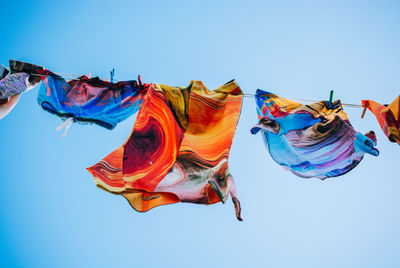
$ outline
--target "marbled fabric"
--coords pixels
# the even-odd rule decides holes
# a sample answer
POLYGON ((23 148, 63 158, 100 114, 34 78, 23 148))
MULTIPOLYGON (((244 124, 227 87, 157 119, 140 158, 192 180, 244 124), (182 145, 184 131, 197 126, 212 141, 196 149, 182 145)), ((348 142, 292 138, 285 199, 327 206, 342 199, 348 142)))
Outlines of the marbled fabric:
POLYGON ((74 122, 83 123, 94 123, 108 129, 112 129, 119 123, 138 111, 146 91, 135 81, 129 81, 119 82, 111 84, 96 77, 90 78, 83 76, 68 82, 61 77, 47 70, 44 73, 43 83, 39 91, 38 98, 38 102, 44 110, 57 115, 64 119, 73 118, 74 122))
POLYGON ((232 81, 213 91, 209 91, 200 81, 192 81, 188 88, 173 87, 164 85, 147 85, 148 91, 138 115, 130 137, 122 146, 95 165, 88 169, 93 175, 98 186, 111 192, 123 195, 130 203, 135 210, 146 211, 156 206, 180 202, 187 202, 201 204, 213 204, 221 201, 225 202, 230 194, 235 205, 237 218, 241 220, 240 215, 240 204, 236 196, 236 187, 228 168, 228 159, 230 150, 240 113, 242 101, 242 92, 236 82, 232 81))
POLYGON ((16 73, 14 74, 9 74, 1 80, 0 81, 0 99, 6 99, 14 95, 22 93, 31 88, 32 88, 28 81, 29 75, 25 73, 16 73))
POLYGON ((31 89, 37 85, 40 81, 39 71, 43 69, 42 67, 28 63, 12 60, 9 61, 10 69, 10 73, 4 66, 0 66, 0 78, 1 76, 0 85, 0 99, 6 99, 14 95, 19 94, 31 89))
POLYGON ((40 75, 39 73, 43 68, 39 66, 19 61, 11 60, 9 61, 10 67, 10 72, 4 66, 0 65, 0 120, 4 117, 12 110, 19 100, 20 94, 33 88, 40 82, 40 75))
POLYGON ((325 101, 305 105, 285 99, 271 93, 258 90, 256 94, 256 100, 259 123, 251 130, 254 135, 261 130, 262 136, 272 158, 279 164, 285 167, 298 176, 306 178, 315 177, 322 179, 343 175, 353 169, 362 159, 364 154, 368 153, 376 156, 380 153, 374 148, 376 144, 368 137, 355 131, 351 125, 339 100, 333 103, 325 101))
POLYGON ((370 100, 362 100, 362 106, 369 109, 373 113, 377 119, 383 131, 388 138, 392 142, 396 142, 400 145, 400 94, 393 102, 388 105, 382 105, 374 101, 370 100))

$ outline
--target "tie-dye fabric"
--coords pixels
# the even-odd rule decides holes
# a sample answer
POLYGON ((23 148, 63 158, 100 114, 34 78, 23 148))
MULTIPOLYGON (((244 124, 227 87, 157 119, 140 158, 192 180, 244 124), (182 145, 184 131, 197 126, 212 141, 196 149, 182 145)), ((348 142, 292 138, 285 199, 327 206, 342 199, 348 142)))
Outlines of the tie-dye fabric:
POLYGON ((235 206, 237 217, 240 221, 240 204, 236 196, 236 187, 228 168, 228 161, 229 153, 240 114, 243 94, 236 82, 232 81, 211 92, 199 81, 192 81, 188 88, 173 87, 162 85, 146 85, 148 91, 138 115, 132 132, 125 144, 98 163, 88 169, 92 174, 98 186, 113 193, 121 194, 126 198, 135 210, 143 212, 157 206, 181 202, 187 202, 201 204, 213 204, 221 201, 225 203, 230 193, 235 206))
POLYGON ((29 75, 25 73, 17 73, 13 74, 10 74, 1 80, 0 81, 0 99, 5 99, 17 94, 19 94, 25 91, 30 89, 31 87, 28 81, 29 75))
POLYGON ((0 119, 6 116, 14 107, 17 103, 19 99, 21 94, 33 88, 40 82, 39 72, 44 68, 39 66, 28 63, 12 60, 9 61, 10 69, 10 73, 2 64, 0 67, 0 78, 1 76, 0 85, 0 119))
POLYGON ((396 142, 400 145, 400 95, 390 104, 385 106, 371 100, 362 100, 362 106, 369 109, 373 113, 377 119, 383 131, 388 138, 392 142, 396 142))
POLYGON ((47 70, 43 72, 43 83, 39 91, 38 98, 38 102, 44 110, 57 115, 63 119, 73 118, 74 122, 83 123, 94 123, 108 129, 112 129, 119 123, 138 111, 145 95, 145 90, 135 81, 127 81, 110 84, 109 82, 100 80, 98 77, 90 78, 83 76, 68 82, 61 77, 47 70))
POLYGON ((256 101, 259 123, 251 131, 253 135, 261 130, 264 141, 273 159, 278 163, 288 169, 296 175, 304 178, 315 177, 322 179, 343 175, 353 169, 362 159, 366 152, 376 156, 380 153, 374 146, 376 145, 370 138, 354 130, 349 121, 347 115, 343 110, 340 101, 332 103, 328 101, 322 101, 308 105, 304 105, 277 96, 268 92, 257 90, 256 101))
POLYGON ((4 66, 0 66, 0 75, 2 79, 0 81, 0 99, 7 99, 12 96, 18 94, 22 93, 31 89, 37 85, 40 81, 40 77, 35 75, 39 74, 39 71, 43 69, 42 67, 28 63, 12 60, 9 61, 10 67, 10 73, 4 66))

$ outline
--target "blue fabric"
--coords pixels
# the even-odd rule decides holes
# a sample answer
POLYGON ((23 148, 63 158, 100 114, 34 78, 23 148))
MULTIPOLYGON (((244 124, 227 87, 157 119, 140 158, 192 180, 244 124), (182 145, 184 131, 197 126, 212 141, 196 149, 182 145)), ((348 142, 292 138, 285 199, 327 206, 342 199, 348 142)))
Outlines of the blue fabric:
POLYGON ((108 129, 112 129, 119 123, 138 111, 143 100, 144 95, 144 89, 135 81, 129 81, 114 83, 111 84, 98 78, 89 78, 83 76, 75 80, 67 81, 61 77, 46 70, 44 79, 38 95, 38 103, 48 112, 55 114, 64 119, 74 117, 74 122, 83 123, 94 123, 99 125, 108 129))
POLYGON ((272 158, 279 164, 291 171, 298 176, 306 178, 315 177, 322 179, 343 175, 353 169, 362 159, 365 153, 377 156, 380 152, 374 148, 376 144, 368 137, 354 130, 342 108, 340 101, 332 102, 323 101, 307 105, 303 105, 277 96, 268 92, 258 90, 255 96, 256 100, 259 123, 251 129, 252 135, 262 131, 262 136, 272 158))

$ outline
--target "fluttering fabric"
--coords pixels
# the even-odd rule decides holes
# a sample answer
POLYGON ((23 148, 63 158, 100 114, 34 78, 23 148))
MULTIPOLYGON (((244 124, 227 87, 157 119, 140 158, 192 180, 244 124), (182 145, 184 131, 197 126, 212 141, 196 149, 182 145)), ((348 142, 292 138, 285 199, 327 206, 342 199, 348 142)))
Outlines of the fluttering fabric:
POLYGON ((33 88, 40 82, 40 78, 39 73, 43 68, 43 67, 28 63, 12 60, 9 61, 10 68, 9 72, 4 66, 0 65, 0 119, 7 115, 11 111, 18 101, 21 93, 25 92, 33 88))
POLYGON ((41 66, 40 66, 33 64, 14 60, 10 60, 9 62, 10 68, 11 73, 26 73, 30 76, 29 77, 28 81, 30 85, 35 86, 41 81, 41 75, 38 75, 45 69, 41 66))
POLYGON ((380 152, 374 147, 376 143, 368 137, 354 130, 347 116, 343 109, 340 101, 332 102, 322 101, 307 105, 288 100, 268 92, 258 90, 255 96, 259 123, 251 129, 253 135, 261 130, 262 136, 271 156, 276 162, 300 177, 307 178, 314 177, 322 179, 343 175, 353 169, 362 159, 365 153, 377 156, 380 152))
POLYGON ((400 145, 400 94, 393 102, 388 105, 382 105, 372 100, 362 100, 362 106, 366 109, 370 110, 374 114, 378 121, 383 131, 388 138, 392 142, 396 142, 400 145))
POLYGON ((236 187, 228 168, 228 161, 229 153, 240 114, 243 94, 236 82, 232 81, 211 92, 199 81, 192 81, 188 87, 174 87, 163 85, 145 84, 147 93, 139 112, 131 134, 125 144, 88 169, 94 177, 97 186, 113 193, 120 194, 126 198, 134 209, 141 212, 147 211, 157 206, 181 202, 185 202, 201 204, 213 204, 221 201, 225 202, 230 194, 234 203, 237 218, 241 221, 240 212, 240 204, 236 196, 236 187))
POLYGON ((10 73, 2 64, 0 67, 0 78, 1 76, 0 85, 0 99, 5 99, 10 97, 14 95, 22 93, 36 86, 40 81, 40 76, 37 76, 43 67, 23 62, 12 60, 9 61, 10 69, 10 73))
POLYGON ((135 80, 112 83, 98 79, 98 77, 90 78, 83 76, 68 82, 63 78, 47 70, 42 73, 44 75, 43 82, 38 95, 38 102, 44 110, 56 115, 65 120, 73 117, 73 121, 84 124, 93 123, 111 130, 119 123, 138 111, 145 95, 145 90, 135 80))
POLYGON ((0 64, 0 79, 3 79, 9 72, 6 68, 6 67, 0 64))
POLYGON ((5 99, 17 94, 19 94, 26 91, 27 89, 28 91, 31 87, 28 81, 29 75, 25 73, 15 73, 17 74, 12 74, 8 75, 0 81, 0 99, 5 99))

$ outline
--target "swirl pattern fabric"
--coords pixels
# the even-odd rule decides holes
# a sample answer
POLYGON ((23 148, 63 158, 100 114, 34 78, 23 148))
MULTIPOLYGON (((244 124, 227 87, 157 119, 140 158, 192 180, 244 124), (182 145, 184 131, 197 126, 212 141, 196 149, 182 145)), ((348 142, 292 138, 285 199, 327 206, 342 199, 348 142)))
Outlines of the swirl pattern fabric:
POLYGON ((0 99, 5 99, 11 97, 11 96, 19 94, 28 90, 32 87, 31 86, 28 81, 29 75, 25 73, 18 73, 14 74, 10 74, 1 80, 0 81, 0 99))
POLYGON ((4 66, 0 65, 0 78, 1 76, 0 85, 0 99, 6 99, 14 95, 20 94, 31 89, 37 85, 40 81, 40 76, 38 76, 39 72, 44 69, 43 67, 28 63, 14 60, 9 60, 10 69, 10 73, 4 66))
POLYGON ((10 68, 9 72, 4 66, 0 65, 0 119, 4 117, 11 111, 18 101, 22 93, 27 91, 33 88, 40 82, 40 78, 39 73, 43 68, 43 67, 32 64, 14 60, 9 61, 10 68))
POLYGON ((93 123, 108 129, 113 129, 119 123, 138 111, 145 95, 145 90, 135 81, 125 81, 112 84, 106 81, 102 81, 98 77, 90 78, 83 76, 68 82, 61 77, 47 70, 43 72, 43 83, 39 91, 38 98, 38 102, 43 109, 64 119, 73 118, 75 122, 82 123, 93 123))
POLYGON ((147 93, 140 110, 131 134, 125 144, 113 152, 101 161, 88 169, 92 174, 99 187, 111 192, 123 195, 135 210, 143 212, 157 206, 181 202, 185 202, 201 204, 213 204, 219 202, 225 202, 230 194, 235 205, 236 216, 240 220, 240 204, 236 196, 236 188, 228 167, 229 152, 231 147, 241 109, 243 94, 236 82, 232 81, 211 92, 199 81, 192 81, 189 86, 185 88, 162 85, 146 85, 147 93))
POLYGON ((362 106, 368 109, 374 114, 378 121, 383 131, 388 138, 392 142, 397 142, 400 146, 400 94, 393 102, 386 106, 378 103, 372 100, 362 100, 362 106))
POLYGON ((261 130, 262 136, 271 156, 276 162, 300 177, 307 178, 314 177, 322 179, 343 175, 353 169, 362 159, 365 153, 377 156, 380 152, 374 147, 376 143, 368 137, 355 131, 351 125, 348 118, 339 100, 333 103, 326 101, 322 101, 308 105, 304 105, 280 97, 268 92, 257 90, 256 101, 259 123, 251 129, 252 134, 256 134, 261 130))

